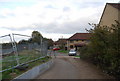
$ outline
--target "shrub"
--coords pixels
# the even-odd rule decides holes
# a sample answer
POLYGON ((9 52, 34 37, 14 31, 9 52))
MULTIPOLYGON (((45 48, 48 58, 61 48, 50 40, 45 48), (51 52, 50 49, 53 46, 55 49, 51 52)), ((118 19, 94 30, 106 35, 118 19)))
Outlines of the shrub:
POLYGON ((84 47, 83 46, 80 50, 81 54, 81 58, 84 59, 91 60, 91 62, 102 68, 105 72, 116 77, 117 78, 119 78, 120 76, 120 51, 119 53, 120 49, 120 36, 119 38, 120 34, 120 23, 116 21, 116 24, 115 24, 110 27, 106 26, 102 26, 102 27, 98 25, 91 25, 95 28, 93 29, 88 30, 89 34, 90 32, 92 36, 91 35, 90 41, 91 41, 88 46, 84 47))

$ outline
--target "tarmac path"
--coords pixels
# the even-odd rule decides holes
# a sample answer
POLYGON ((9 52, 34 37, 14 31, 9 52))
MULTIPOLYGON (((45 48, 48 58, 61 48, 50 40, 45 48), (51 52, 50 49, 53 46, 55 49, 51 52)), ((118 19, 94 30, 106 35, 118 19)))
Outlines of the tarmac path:
POLYGON ((84 61, 78 58, 74 58, 74 56, 68 56, 67 54, 57 53, 58 54, 56 58, 54 57, 53 56, 54 63, 52 67, 48 70, 42 74, 35 78, 38 79, 112 79, 112 77, 111 77, 106 74, 105 74, 99 69, 95 66, 94 65, 84 61))

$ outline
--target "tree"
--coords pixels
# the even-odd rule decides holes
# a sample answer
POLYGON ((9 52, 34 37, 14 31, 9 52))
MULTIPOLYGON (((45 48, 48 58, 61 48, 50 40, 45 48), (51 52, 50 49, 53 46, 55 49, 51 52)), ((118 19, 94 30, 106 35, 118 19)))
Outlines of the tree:
POLYGON ((2 43, 2 49, 5 49, 12 48, 12 43, 2 43))
POLYGON ((32 34, 32 38, 30 39, 32 42, 40 44, 43 38, 41 34, 37 31, 33 31, 32 34))
POLYGON ((24 40, 24 39, 20 41, 19 40, 18 44, 28 44, 28 40, 24 40))
POLYGON ((53 46, 54 41, 51 39, 44 38, 44 41, 47 41, 48 47, 49 48, 53 46))

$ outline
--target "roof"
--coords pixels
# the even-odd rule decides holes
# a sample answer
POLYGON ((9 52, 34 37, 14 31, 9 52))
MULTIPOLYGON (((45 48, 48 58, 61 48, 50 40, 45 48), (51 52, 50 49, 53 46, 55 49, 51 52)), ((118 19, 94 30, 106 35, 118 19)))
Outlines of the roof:
POLYGON ((60 39, 59 40, 54 43, 56 44, 66 44, 67 43, 67 39, 62 38, 60 39))
POLYGON ((120 3, 106 3, 109 5, 113 6, 113 7, 118 9, 119 11, 120 9, 120 3))
POLYGON ((75 34, 68 39, 69 40, 81 40, 86 39, 90 39, 90 33, 77 33, 75 34))
POLYGON ((63 43, 67 43, 67 39, 59 39, 58 42, 59 44, 63 43))

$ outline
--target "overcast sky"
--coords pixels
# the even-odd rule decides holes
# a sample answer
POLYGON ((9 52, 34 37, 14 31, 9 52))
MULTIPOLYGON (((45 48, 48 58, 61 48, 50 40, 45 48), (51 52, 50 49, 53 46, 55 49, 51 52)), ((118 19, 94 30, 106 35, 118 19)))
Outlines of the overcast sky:
POLYGON ((32 31, 34 31, 35 30, 40 32, 44 37, 51 38, 54 40, 56 40, 61 37, 66 38, 70 37, 72 35, 77 32, 81 33, 86 32, 85 29, 85 28, 90 29, 90 25, 89 27, 88 23, 95 23, 97 24, 99 21, 106 3, 117 3, 120 1, 118 0, 0 0, 0 36, 12 33, 22 34, 27 35, 31 35, 32 31))

